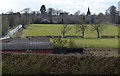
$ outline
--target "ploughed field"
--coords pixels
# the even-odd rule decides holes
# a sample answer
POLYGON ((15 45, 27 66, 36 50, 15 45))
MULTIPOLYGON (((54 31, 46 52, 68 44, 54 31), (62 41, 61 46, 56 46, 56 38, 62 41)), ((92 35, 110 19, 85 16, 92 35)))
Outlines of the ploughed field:
MULTIPOLYGON (((91 31, 92 25, 88 25, 87 30, 85 32, 85 38, 71 38, 72 40, 74 40, 74 45, 75 43, 76 47, 92 47, 107 48, 119 48, 118 45, 118 38, 99 38, 98 40, 96 31, 91 31)), ((27 36, 62 36, 61 31, 61 30, 63 26, 62 24, 29 24, 27 28, 23 30, 23 33, 21 37, 25 38, 27 36)), ((106 25, 104 30, 101 34, 100 32, 100 37, 101 35, 112 36, 118 36, 118 28, 117 26, 107 25, 106 25)), ((81 35, 80 31, 79 33, 76 33, 75 25, 69 25, 67 26, 71 28, 70 29, 66 34, 66 36, 81 36, 81 35)), ((65 38, 66 39, 70 39, 70 38, 65 38)))

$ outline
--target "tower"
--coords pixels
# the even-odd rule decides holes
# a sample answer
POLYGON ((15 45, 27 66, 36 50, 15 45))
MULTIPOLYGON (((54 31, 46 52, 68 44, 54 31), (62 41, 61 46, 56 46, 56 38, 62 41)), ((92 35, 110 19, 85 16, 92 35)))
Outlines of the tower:
POLYGON ((88 6, 88 10, 85 18, 86 19, 86 23, 89 24, 91 23, 91 13, 89 8, 88 6))
POLYGON ((91 13, 89 7, 88 8, 87 15, 91 15, 91 13))

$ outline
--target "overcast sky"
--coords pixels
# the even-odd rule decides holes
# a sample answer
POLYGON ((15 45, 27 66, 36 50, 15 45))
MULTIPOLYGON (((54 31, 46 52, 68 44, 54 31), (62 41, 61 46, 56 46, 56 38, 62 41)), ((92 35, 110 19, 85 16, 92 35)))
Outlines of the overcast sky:
POLYGON ((110 7, 112 5, 116 6, 118 10, 118 3, 120 0, 1 0, 0 3, 0 13, 5 13, 9 11, 11 9, 15 10, 14 11, 14 12, 18 12, 25 8, 31 8, 32 11, 39 11, 41 6, 41 5, 45 5, 47 9, 48 8, 50 7, 53 8, 63 10, 73 14, 78 10, 80 10, 81 13, 85 13, 87 12, 87 8, 89 7, 92 14, 96 13, 97 15, 99 12, 103 12, 104 13, 106 9, 110 7))

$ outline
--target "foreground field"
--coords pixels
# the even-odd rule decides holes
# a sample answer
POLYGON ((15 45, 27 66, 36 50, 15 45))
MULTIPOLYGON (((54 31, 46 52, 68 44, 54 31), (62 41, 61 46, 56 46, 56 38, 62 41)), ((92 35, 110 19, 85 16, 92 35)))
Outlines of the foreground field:
MULTIPOLYGON (((73 46, 78 48, 85 47, 90 47, 103 48, 120 48, 118 45, 118 38, 112 38, 106 39, 108 38, 104 39, 100 39, 96 38, 90 39, 85 38, 87 39, 78 38, 74 38, 76 39, 71 39, 75 42, 71 45, 75 45, 73 46)), ((68 38, 67 38, 67 40, 72 40, 68 38)), ((68 47, 70 46, 68 45, 67 45, 68 47)))
POLYGON ((34 54, 17 54, 3 53, 3 57, 2 61, 3 65, 3 74, 119 74, 120 60, 119 61, 120 57, 118 56, 119 57, 115 56, 106 57, 98 56, 85 56, 78 54, 59 55, 52 55, 34 54))
MULTIPOLYGON (((23 31, 22 37, 31 36, 61 36, 62 34, 61 35, 61 30, 63 25, 57 24, 31 24, 27 27, 28 28, 23 31)), ((100 34, 103 35, 109 35, 112 36, 110 35, 114 36, 118 35, 118 27, 114 26, 106 26, 105 31, 104 29, 103 33, 100 34)), ((94 37, 92 38, 96 37, 97 37, 97 36, 96 32, 91 31, 91 27, 89 24, 88 29, 85 33, 85 37, 87 38, 90 37, 88 38, 94 37)), ((74 26, 75 25, 69 25, 70 28, 71 26, 71 30, 70 30, 65 34, 68 35, 80 35, 78 36, 82 35, 80 33, 76 34, 75 30, 76 32, 76 30, 74 26)))

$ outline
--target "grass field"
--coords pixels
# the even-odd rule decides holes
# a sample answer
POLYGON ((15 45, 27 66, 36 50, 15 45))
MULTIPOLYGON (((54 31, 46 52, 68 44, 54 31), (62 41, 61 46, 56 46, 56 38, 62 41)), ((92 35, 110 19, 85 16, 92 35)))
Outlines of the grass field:
MULTIPOLYGON (((74 41, 73 45, 74 43, 74 47, 79 47, 77 48, 84 47, 90 47, 103 48, 119 48, 118 43, 118 38, 112 38, 106 39, 108 38, 104 39, 97 39, 99 38, 87 39, 88 38, 84 39, 80 38, 71 39, 74 41)), ((69 46, 68 45, 68 47, 69 47, 69 46)))
MULTIPOLYGON (((85 37, 84 39, 80 38, 75 38, 73 39, 76 46, 77 47, 91 47, 106 48, 119 48, 118 45, 118 38, 102 38, 98 39, 97 36, 96 32, 92 32, 90 29, 92 28, 90 27, 92 26, 88 25, 88 29, 85 33, 85 37)), ((59 30, 61 30, 63 25, 57 24, 31 24, 27 27, 28 28, 24 30, 22 36, 23 38, 27 36, 61 36, 61 31, 59 30)), ((105 35, 116 36, 118 35, 118 27, 116 26, 106 26, 105 30, 101 33, 101 35, 105 35)), ((76 34, 75 31, 74 25, 69 25, 70 28, 71 26, 71 30, 66 33, 66 35, 81 35, 80 33, 76 34)))
MULTIPOLYGON (((45 35, 49 36, 60 35, 61 37, 61 30, 63 25, 57 24, 32 24, 28 26, 27 29, 25 29, 22 35, 22 37, 31 36, 47 36, 45 35)), ((105 30, 100 34, 103 35, 114 35, 112 36, 118 35, 118 27, 112 26, 106 26, 105 30)), ((93 32, 89 29, 91 29, 91 26, 88 26, 88 29, 85 33, 85 37, 88 37, 86 38, 91 37, 97 37, 97 36, 96 32, 93 32)), ((71 30, 66 33, 66 35, 82 35, 80 33, 76 34, 75 31, 74 25, 69 25, 70 28, 71 26, 71 30)))

